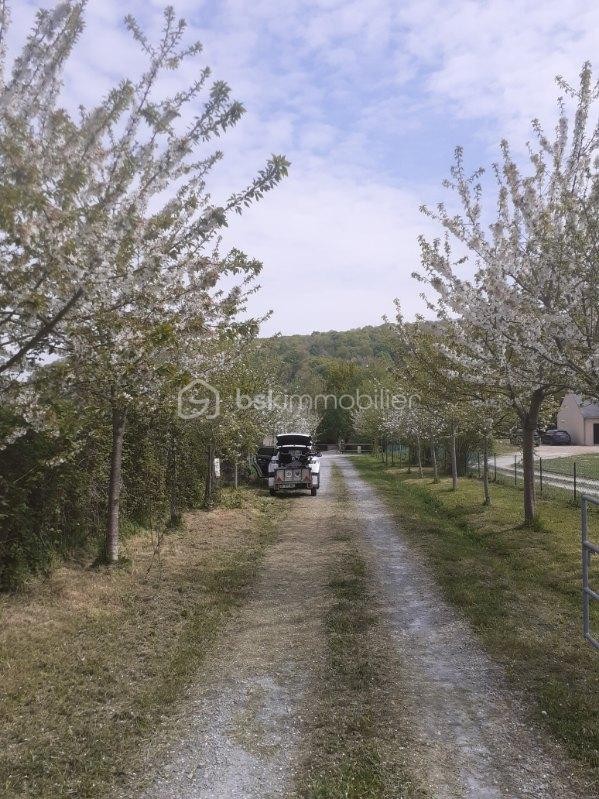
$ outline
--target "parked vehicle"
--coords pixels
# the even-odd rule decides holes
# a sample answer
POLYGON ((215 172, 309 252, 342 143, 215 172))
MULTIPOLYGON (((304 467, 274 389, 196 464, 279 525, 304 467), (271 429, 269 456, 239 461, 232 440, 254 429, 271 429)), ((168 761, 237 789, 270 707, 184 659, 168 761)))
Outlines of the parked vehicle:
POLYGON ((270 446, 263 446, 259 448, 254 457, 253 464, 257 472, 259 477, 268 478, 269 471, 268 471, 270 462, 273 456, 276 452, 276 447, 270 446))
POLYGON ((310 435, 297 433, 285 433, 276 436, 276 448, 268 464, 268 477, 269 491, 273 495, 280 491, 310 490, 311 496, 316 496, 320 483, 320 453, 315 451, 310 435))
MULTIPOLYGON (((520 428, 513 428, 510 430, 509 437, 510 443, 516 445, 521 445, 523 441, 523 430, 520 428)), ((533 435, 533 441, 535 446, 538 446, 541 442, 541 436, 540 431, 536 430, 533 435)))
POLYGON ((541 441, 543 444, 556 445, 567 445, 571 444, 571 436, 566 430, 550 429, 542 433, 541 437, 541 441))

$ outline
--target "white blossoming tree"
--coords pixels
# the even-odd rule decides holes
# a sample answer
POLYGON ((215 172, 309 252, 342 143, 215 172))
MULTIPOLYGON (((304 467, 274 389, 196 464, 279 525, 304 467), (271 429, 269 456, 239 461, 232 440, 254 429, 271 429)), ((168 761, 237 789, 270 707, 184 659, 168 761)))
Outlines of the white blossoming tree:
POLYGON ((403 385, 404 392, 418 393, 422 407, 428 415, 432 432, 436 439, 448 440, 453 491, 458 488, 457 437, 480 442, 483 450, 483 481, 485 504, 490 504, 488 477, 488 460, 489 444, 495 428, 505 417, 507 412, 506 401, 489 391, 489 387, 468 379, 463 373, 452 346, 454 339, 453 326, 461 322, 448 319, 441 323, 432 323, 419 317, 409 324, 404 319, 398 302, 397 307, 397 359, 401 366, 398 376, 403 385))
MULTIPOLYGON (((189 375, 198 376, 214 355, 214 344, 230 329, 241 329, 236 319, 261 265, 237 250, 221 255, 216 237, 232 211, 240 212, 278 183, 287 171, 287 160, 275 155, 247 187, 219 205, 213 202, 206 186, 207 175, 223 153, 206 149, 209 142, 238 121, 245 109, 231 98, 229 87, 221 81, 210 82, 210 70, 198 67, 196 81, 166 98, 158 93, 164 73, 183 72, 201 51, 200 43, 182 44, 186 26, 168 7, 159 41, 151 42, 132 17, 125 21, 148 63, 138 81, 125 80, 95 109, 83 110, 77 124, 60 114, 70 132, 69 162, 87 164, 72 202, 77 225, 65 226, 73 253, 68 259, 59 255, 57 270, 44 278, 44 291, 56 300, 53 307, 68 308, 59 318, 61 333, 56 345, 68 368, 67 383, 82 403, 110 411, 113 432, 106 541, 107 560, 118 559, 119 517, 123 444, 128 409, 135 403, 138 410, 155 407, 189 375), (78 286, 74 303, 66 288, 78 286), (63 282, 60 269, 75 278, 63 282), (229 282, 226 292, 220 285, 225 276, 229 282)), ((44 14, 38 19, 45 57, 49 57, 51 41, 43 36, 48 25, 71 29, 73 33, 62 42, 66 57, 79 29, 83 3, 61 3, 61 17, 44 14)), ((6 341, 4 352, 13 352, 13 341, 6 341)), ((18 275, 28 264, 23 261, 15 267, 18 275)), ((13 316, 8 297, 8 316, 13 316)), ((46 263, 39 257, 42 273, 46 263)), ((253 331, 255 322, 245 326, 253 331)))
POLYGON ((553 183, 551 169, 540 168, 537 154, 532 153, 533 174, 523 178, 506 143, 502 142, 502 162, 493 167, 498 186, 498 213, 491 225, 485 227, 482 202, 481 169, 469 177, 465 174, 462 151, 458 149, 450 180, 444 184, 456 193, 462 207, 462 214, 453 214, 441 203, 434 211, 424 208, 425 212, 446 228, 444 240, 421 241, 423 275, 416 275, 434 290, 437 299, 429 299, 429 304, 448 325, 448 352, 468 391, 477 398, 500 397, 509 403, 519 418, 523 433, 524 519, 529 526, 535 519, 534 459, 534 437, 544 400, 559 394, 567 387, 570 377, 564 366, 558 339, 546 306, 540 301, 540 294, 552 295, 561 278, 561 263, 554 258, 556 242, 564 223, 563 193, 553 183), (474 278, 462 277, 466 263, 473 263, 474 278), (453 255, 456 247, 460 255, 453 255))
POLYGON ((599 83, 594 83, 590 63, 585 63, 582 69, 578 86, 572 86, 559 76, 557 81, 565 97, 560 100, 558 122, 553 136, 546 134, 538 121, 533 122, 535 146, 530 148, 528 174, 521 168, 504 144, 504 210, 499 222, 519 245, 519 262, 505 270, 540 313, 543 336, 531 336, 530 349, 546 361, 548 371, 556 365, 567 374, 571 388, 599 398, 599 270, 597 266, 599 249, 599 83), (512 213, 506 213, 508 202, 512 213))
POLYGON ((431 410, 434 415, 443 421, 441 426, 449 441, 450 463, 451 467, 453 490, 457 490, 458 482, 457 451, 457 438, 459 433, 469 429, 471 422, 468 398, 464 393, 464 385, 455 369, 454 365, 447 355, 444 339, 445 325, 432 325, 419 317, 412 323, 408 323, 404 320, 399 302, 396 301, 397 315, 396 335, 397 359, 400 365, 397 377, 402 382, 404 393, 417 393, 422 403, 431 410))

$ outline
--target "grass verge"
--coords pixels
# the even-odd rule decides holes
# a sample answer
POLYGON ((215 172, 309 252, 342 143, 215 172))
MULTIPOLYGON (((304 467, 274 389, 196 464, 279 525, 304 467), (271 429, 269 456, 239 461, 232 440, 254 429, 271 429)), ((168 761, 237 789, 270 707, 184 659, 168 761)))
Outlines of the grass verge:
MULTIPOLYGON (((582 638, 580 562, 579 511, 566 500, 548 499, 538 502, 540 522, 535 530, 521 529, 521 492, 511 486, 492 485, 492 507, 483 507, 480 481, 462 479, 458 491, 452 493, 448 479, 436 485, 428 478, 419 479, 369 458, 355 459, 359 473, 378 489, 411 541, 424 553, 448 599, 463 611, 492 655, 502 662, 513 685, 532 702, 533 713, 583 766, 587 777, 599 781, 599 656, 582 638)), ((599 514, 593 516, 595 538, 599 539, 599 514)), ((594 567, 594 582, 599 586, 599 571, 594 567)))
POLYGON ((561 458, 543 458, 543 469, 548 472, 572 477, 574 464, 576 462, 577 476, 580 480, 585 478, 599 480, 599 454, 592 454, 590 455, 583 455, 569 456, 561 458))
POLYGON ((46 799, 116 796, 135 774, 144 741, 158 725, 167 723, 175 702, 195 672, 228 614, 245 600, 266 548, 273 538, 282 505, 248 490, 240 490, 226 508, 189 514, 182 528, 166 535, 157 554, 149 533, 134 535, 125 542, 126 567, 86 569, 64 566, 45 581, 32 586, 27 594, 0 598, 0 718, 0 796, 46 799))
MULTIPOLYGON (((368 586, 367 568, 357 546, 350 526, 346 525, 334 532, 334 538, 340 545, 338 561, 331 574, 328 586, 332 601, 325 620, 328 652, 326 669, 321 689, 308 759, 305 763, 299 794, 304 799, 398 799, 424 796, 410 788, 404 770, 397 761, 398 748, 395 744, 399 732, 391 712, 388 691, 391 684, 386 650, 377 622, 376 608, 368 586)), ((340 473, 333 466, 332 479, 340 493, 340 502, 346 505, 349 500, 340 473)))

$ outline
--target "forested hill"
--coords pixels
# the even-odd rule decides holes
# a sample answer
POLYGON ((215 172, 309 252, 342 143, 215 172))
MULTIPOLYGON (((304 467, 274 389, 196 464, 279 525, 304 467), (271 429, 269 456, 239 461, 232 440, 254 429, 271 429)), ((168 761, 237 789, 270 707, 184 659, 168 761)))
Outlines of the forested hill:
MULTIPOLYGON (((280 385, 291 393, 306 393, 315 396, 323 393, 336 395, 353 394, 357 390, 369 393, 377 386, 390 380, 396 347, 394 327, 385 323, 379 326, 370 326, 344 331, 314 332, 308 335, 277 336, 261 341, 267 351, 269 364, 275 365, 280 385)), ((335 442, 341 438, 350 439, 354 437, 352 414, 349 410, 340 408, 329 408, 320 413, 319 435, 322 441, 335 442)))
POLYGON ((276 336, 263 340, 265 345, 282 367, 281 378, 288 383, 294 383, 298 380, 307 377, 307 373, 321 372, 323 363, 334 361, 354 364, 366 370, 389 367, 393 363, 394 341, 393 326, 386 324, 376 326, 369 326, 343 331, 314 332, 310 334, 300 335, 276 336))

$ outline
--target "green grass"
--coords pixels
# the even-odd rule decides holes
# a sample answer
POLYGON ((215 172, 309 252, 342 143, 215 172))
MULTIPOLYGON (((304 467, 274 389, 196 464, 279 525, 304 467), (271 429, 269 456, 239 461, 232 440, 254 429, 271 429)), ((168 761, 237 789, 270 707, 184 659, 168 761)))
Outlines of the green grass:
POLYGON ((146 740, 159 725, 166 731, 175 702, 197 670, 228 614, 245 600, 282 512, 273 501, 246 490, 234 498, 236 506, 242 496, 243 510, 223 509, 190 515, 185 526, 166 535, 158 555, 147 531, 125 541, 126 567, 85 569, 73 565, 57 570, 48 581, 32 586, 28 594, 2 598, 0 605, 0 718, 0 796, 10 798, 58 799, 75 796, 82 799, 122 795, 124 786, 134 784, 146 740))
MULTIPOLYGON (((410 786, 403 767, 398 763, 397 730, 389 712, 386 650, 377 633, 376 607, 368 588, 369 578, 366 565, 356 545, 353 534, 348 528, 348 533, 335 533, 332 538, 341 545, 338 561, 332 570, 328 587, 332 601, 325 622, 328 651, 327 664, 321 688, 309 754, 300 780, 299 795, 305 799, 398 799, 423 796, 410 786)), ((340 502, 346 505, 349 499, 337 467, 332 467, 332 479, 340 494, 340 502)))
POLYGON ((328 673, 325 678, 329 689, 334 689, 334 697, 327 696, 325 728, 321 726, 315 761, 308 768, 307 785, 301 795, 313 799, 367 799, 386 796, 384 767, 373 738, 375 721, 368 701, 368 687, 373 678, 373 672, 364 643, 364 635, 371 622, 367 606, 364 562, 354 550, 345 554, 329 584, 329 588, 334 596, 334 603, 325 621, 329 648, 328 673))
MULTIPOLYGON (((533 716, 554 735, 597 781, 599 774, 599 654, 582 638, 579 511, 566 500, 553 499, 539 501, 539 523, 534 530, 521 528, 522 493, 510 486, 492 485, 492 507, 482 506, 482 486, 478 480, 462 479, 457 492, 452 492, 446 478, 435 486, 427 475, 423 480, 365 457, 355 462, 362 475, 378 489, 413 544, 425 555, 448 600, 465 613, 488 651, 503 663, 514 688, 531 701, 533 716)), ((599 514, 593 513, 591 524, 595 540, 599 540, 599 514)), ((593 570, 594 585, 599 586, 599 570, 596 563, 593 570)))
POLYGON ((560 458, 543 458, 543 471, 564 475, 572 476, 574 463, 576 463, 577 477, 599 480, 599 454, 591 454, 587 455, 579 455, 560 458))

